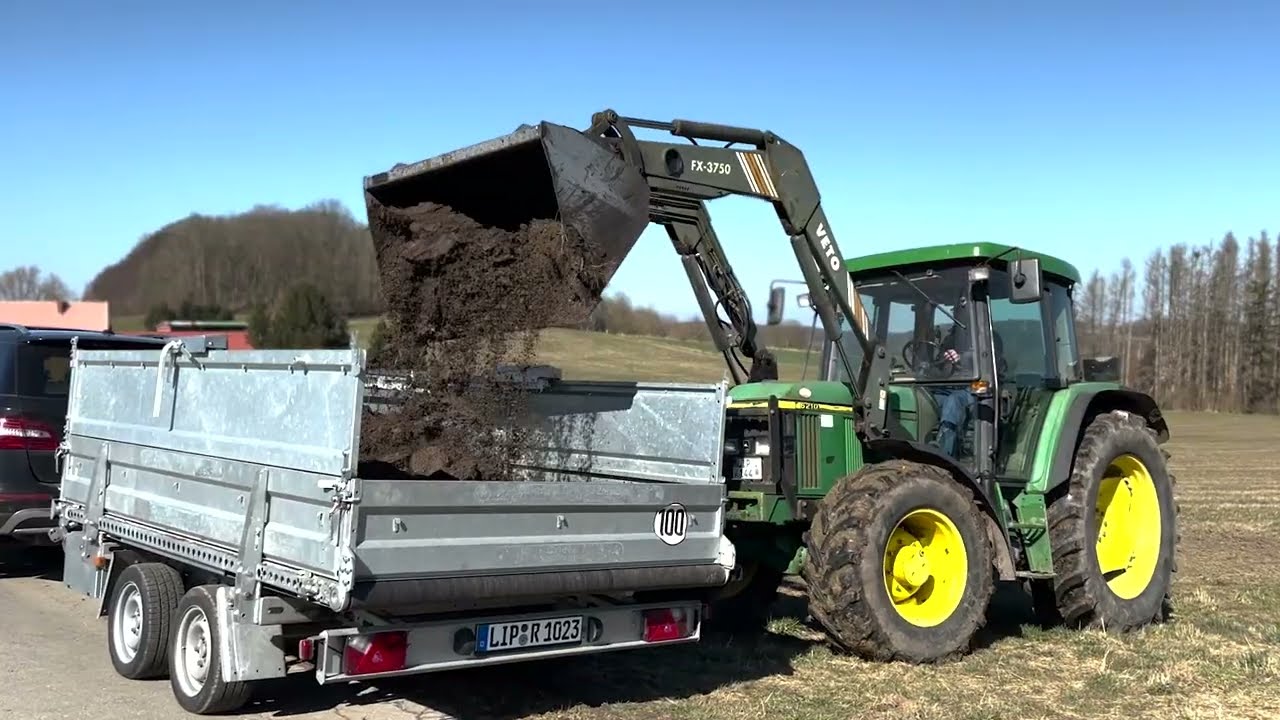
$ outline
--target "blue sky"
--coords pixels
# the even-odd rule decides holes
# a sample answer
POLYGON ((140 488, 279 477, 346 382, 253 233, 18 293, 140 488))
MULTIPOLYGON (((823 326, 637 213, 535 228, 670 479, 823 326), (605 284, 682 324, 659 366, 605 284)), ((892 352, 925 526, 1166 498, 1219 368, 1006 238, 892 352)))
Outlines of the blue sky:
MULTIPOLYGON (((5 267, 35 262, 80 289, 102 267, 123 257, 141 236, 189 213, 230 214, 261 203, 295 207, 335 197, 363 219, 362 176, 514 130, 517 124, 545 119, 583 127, 596 109, 666 120, 676 117, 768 128, 803 148, 819 183, 830 220, 846 256, 941 242, 988 240, 1019 243, 1060 254, 1083 269, 1115 270, 1124 255, 1139 263, 1157 245, 1280 232, 1280 12, 1275 4, 1188 2, 1071 3, 599 2, 468 2, 455 7, 429 2, 287 3, 4 2, 0 15, 0 233, 5 267)), ((770 279, 799 277, 788 245, 770 208, 761 201, 726 199, 712 205, 719 234, 760 312, 770 279)), ((651 227, 610 285, 641 303, 686 316, 695 302, 664 234, 651 227)))

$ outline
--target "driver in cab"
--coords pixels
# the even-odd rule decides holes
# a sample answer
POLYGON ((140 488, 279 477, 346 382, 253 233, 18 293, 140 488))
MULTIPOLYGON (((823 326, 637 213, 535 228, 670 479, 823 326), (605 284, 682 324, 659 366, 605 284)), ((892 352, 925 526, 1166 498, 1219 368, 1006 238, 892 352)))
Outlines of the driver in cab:
MULTIPOLYGON (((953 458, 959 459, 961 434, 970 418, 977 399, 967 387, 939 390, 940 416, 937 443, 942 451, 953 458)), ((941 344, 941 351, 931 373, 940 378, 954 377, 968 379, 976 376, 976 360, 970 333, 958 323, 953 323, 941 344)), ((1003 352, 1003 343, 999 333, 993 333, 998 373, 1003 374, 1005 367, 1003 352)), ((961 309, 957 306, 952 309, 952 317, 958 317, 961 309)))

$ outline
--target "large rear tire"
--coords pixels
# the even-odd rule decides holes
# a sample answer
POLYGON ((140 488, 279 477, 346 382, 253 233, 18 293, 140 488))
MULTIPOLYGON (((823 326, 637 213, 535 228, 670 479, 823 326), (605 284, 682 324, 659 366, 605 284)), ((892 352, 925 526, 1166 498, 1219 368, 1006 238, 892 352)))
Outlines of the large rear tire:
POLYGON ((838 482, 823 500, 807 535, 807 555, 802 574, 809 587, 810 611, 836 647, 868 659, 935 663, 967 652, 978 629, 984 624, 993 588, 992 548, 973 494, 938 467, 913 462, 893 461, 867 466, 838 482))
POLYGON ((1068 626, 1127 631, 1169 618, 1178 534, 1174 482, 1166 467, 1166 455, 1157 443, 1155 434, 1141 417, 1118 410, 1096 416, 1085 430, 1078 447, 1068 487, 1049 502, 1048 518, 1055 573, 1051 595, 1042 593, 1041 603, 1053 602, 1052 611, 1068 626))

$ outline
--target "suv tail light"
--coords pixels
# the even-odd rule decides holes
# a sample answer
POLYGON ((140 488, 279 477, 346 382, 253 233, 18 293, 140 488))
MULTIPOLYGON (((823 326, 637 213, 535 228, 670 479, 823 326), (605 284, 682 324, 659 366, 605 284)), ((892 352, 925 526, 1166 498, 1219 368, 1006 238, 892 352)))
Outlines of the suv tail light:
POLYGON ((403 631, 393 631, 367 635, 351 636, 346 642, 344 653, 344 668, 347 675, 361 675, 396 671, 404 668, 407 660, 407 633, 403 631))
POLYGON ((0 416, 0 450, 23 450, 43 452, 56 451, 59 443, 59 432, 49 424, 28 417, 17 415, 0 416))

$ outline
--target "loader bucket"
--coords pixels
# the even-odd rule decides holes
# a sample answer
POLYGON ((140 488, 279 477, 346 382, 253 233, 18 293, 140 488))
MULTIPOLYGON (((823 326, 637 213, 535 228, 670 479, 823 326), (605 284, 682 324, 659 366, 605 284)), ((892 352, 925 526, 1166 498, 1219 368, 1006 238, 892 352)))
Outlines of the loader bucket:
POLYGON ((649 188, 641 172, 594 139, 572 128, 543 121, 535 126, 523 125, 511 134, 408 165, 397 165, 388 171, 365 178, 366 204, 372 218, 374 205, 404 208, 427 202, 446 205, 481 224, 513 231, 536 219, 557 220, 576 229, 588 245, 601 254, 610 268, 603 282, 607 282, 643 232, 649 220, 649 188))

